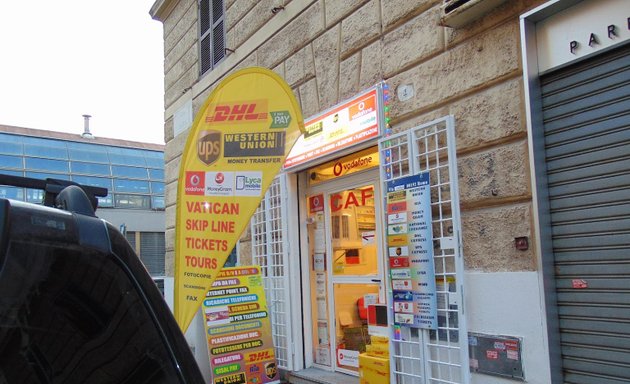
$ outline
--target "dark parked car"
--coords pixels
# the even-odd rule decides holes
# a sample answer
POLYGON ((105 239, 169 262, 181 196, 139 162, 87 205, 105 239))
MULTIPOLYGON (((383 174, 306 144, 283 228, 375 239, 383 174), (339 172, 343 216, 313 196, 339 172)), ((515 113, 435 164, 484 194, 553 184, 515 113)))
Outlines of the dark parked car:
POLYGON ((0 198, 0 384, 53 383, 203 383, 203 379, 187 344, 159 290, 124 237, 115 227, 95 216, 96 197, 108 192, 102 189, 72 185, 68 182, 49 179, 45 181, 0 175, 0 184, 43 189, 47 191, 44 206, 0 198))

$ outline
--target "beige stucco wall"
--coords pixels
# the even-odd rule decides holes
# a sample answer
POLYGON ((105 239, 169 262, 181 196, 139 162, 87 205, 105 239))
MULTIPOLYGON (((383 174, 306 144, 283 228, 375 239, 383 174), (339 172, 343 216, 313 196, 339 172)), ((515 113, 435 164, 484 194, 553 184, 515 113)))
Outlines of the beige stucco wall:
MULTIPOLYGON (((176 189, 180 155, 186 140, 186 133, 174 137, 172 115, 186 101, 192 99, 195 114, 215 85, 226 75, 239 68, 255 65, 271 68, 283 77, 294 91, 306 117, 313 115, 383 80, 387 81, 392 91, 391 113, 393 130, 399 132, 448 114, 455 117, 465 259, 467 269, 486 272, 505 271, 533 271, 537 269, 534 247, 524 252, 514 248, 514 237, 528 236, 533 244, 531 191, 523 93, 518 16, 544 1, 540 0, 511 0, 484 17, 463 28, 453 29, 439 25, 439 0, 226 0, 227 47, 234 52, 202 79, 198 77, 196 0, 167 1, 173 9, 163 18, 165 49, 165 97, 167 274, 173 276, 173 261, 176 189), (413 86, 415 96, 405 102, 396 98, 396 91, 400 85, 413 86), (274 15, 270 9, 278 4, 286 7, 274 15)), ((244 243, 242 255, 247 255, 248 245, 244 243)))

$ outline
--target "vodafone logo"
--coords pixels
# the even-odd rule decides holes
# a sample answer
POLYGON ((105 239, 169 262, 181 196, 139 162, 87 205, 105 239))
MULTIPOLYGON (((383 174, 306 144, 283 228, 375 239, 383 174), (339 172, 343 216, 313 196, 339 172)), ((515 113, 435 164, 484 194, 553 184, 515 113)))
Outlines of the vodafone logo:
POLYGON ((187 171, 185 175, 185 195, 204 195, 205 185, 205 176, 204 172, 187 171))
POLYGON ((364 157, 361 157, 344 163, 340 162, 335 163, 333 167, 333 173, 336 177, 346 173, 355 168, 361 169, 362 168, 371 167, 373 160, 372 156, 368 156, 364 157))
POLYGON ((218 172, 215 177, 215 182, 218 184, 222 184, 225 180, 225 176, 222 172, 218 172))
POLYGON ((310 200, 310 212, 312 213, 319 212, 324 210, 323 199, 324 198, 322 194, 317 195, 309 197, 310 200))

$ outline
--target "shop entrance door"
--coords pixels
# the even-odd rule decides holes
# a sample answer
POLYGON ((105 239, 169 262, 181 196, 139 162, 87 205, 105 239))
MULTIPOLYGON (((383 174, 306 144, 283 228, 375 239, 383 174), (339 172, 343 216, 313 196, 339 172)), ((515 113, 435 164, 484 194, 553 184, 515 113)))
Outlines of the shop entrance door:
POLYGON ((329 181, 308 189, 307 198, 309 255, 311 259, 310 272, 312 307, 313 347, 313 364, 350 374, 358 374, 358 356, 370 343, 367 321, 367 306, 372 303, 385 303, 381 230, 380 220, 381 214, 381 195, 377 168, 371 170, 329 181))

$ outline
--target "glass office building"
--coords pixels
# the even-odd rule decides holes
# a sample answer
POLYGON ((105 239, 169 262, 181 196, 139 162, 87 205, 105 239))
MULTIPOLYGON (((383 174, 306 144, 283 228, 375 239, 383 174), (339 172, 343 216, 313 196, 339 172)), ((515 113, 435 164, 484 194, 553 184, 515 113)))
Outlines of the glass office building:
MULTIPOLYGON (((98 216, 120 227, 153 276, 164 277, 164 230, 164 154, 162 145, 103 138, 85 138, 79 135, 0 125, 0 174, 4 174, 41 179, 52 178, 70 180, 80 184, 107 188, 108 195, 99 199, 98 216)), ((0 185, 0 197, 36 203, 42 203, 44 193, 40 190, 13 187, 0 185)))

